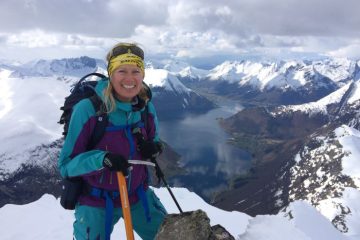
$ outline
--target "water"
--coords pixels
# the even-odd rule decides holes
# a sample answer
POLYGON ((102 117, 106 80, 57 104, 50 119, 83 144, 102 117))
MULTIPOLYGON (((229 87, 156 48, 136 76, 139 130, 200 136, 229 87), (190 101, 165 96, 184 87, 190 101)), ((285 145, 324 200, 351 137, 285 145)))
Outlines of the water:
POLYGON ((181 156, 180 164, 189 174, 170 179, 171 185, 183 186, 195 192, 209 202, 214 192, 228 188, 228 180, 237 175, 244 173, 250 168, 251 160, 250 154, 225 142, 230 136, 221 129, 216 119, 229 117, 239 111, 240 107, 228 101, 219 108, 212 110, 205 114, 197 115, 190 115, 181 120, 164 121, 160 121, 160 137, 175 149, 181 156))

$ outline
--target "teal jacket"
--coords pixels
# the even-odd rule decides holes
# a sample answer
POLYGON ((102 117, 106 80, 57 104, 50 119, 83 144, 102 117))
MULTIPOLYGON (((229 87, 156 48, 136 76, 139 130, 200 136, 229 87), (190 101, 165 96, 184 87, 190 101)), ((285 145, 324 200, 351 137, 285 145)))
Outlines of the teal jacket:
MULTIPOLYGON (((116 172, 110 172, 107 168, 103 168, 102 163, 105 155, 109 152, 119 154, 128 159, 142 160, 143 159, 140 153, 137 149, 137 139, 132 133, 133 127, 140 127, 140 128, 145 139, 152 139, 159 142, 158 122, 155 109, 152 103, 148 101, 147 129, 145 129, 141 121, 141 113, 144 109, 135 111, 132 103, 127 103, 116 100, 116 110, 108 114, 109 118, 109 123, 104 136, 94 149, 90 150, 86 149, 91 135, 96 123, 96 113, 92 103, 89 99, 84 99, 75 105, 71 118, 67 135, 58 162, 58 166, 62 177, 70 177, 81 176, 88 185, 108 190, 118 190, 116 172)), ((129 200, 131 204, 139 199, 133 194, 140 185, 147 187, 148 181, 148 173, 146 167, 141 165, 134 165, 127 179, 129 188, 129 200)), ((108 79, 101 79, 95 87, 96 92, 100 98, 104 100, 104 91, 108 84, 108 79)), ((104 206, 105 203, 96 201, 92 203, 88 200, 89 196, 81 196, 80 201, 88 205, 97 206, 104 206)))

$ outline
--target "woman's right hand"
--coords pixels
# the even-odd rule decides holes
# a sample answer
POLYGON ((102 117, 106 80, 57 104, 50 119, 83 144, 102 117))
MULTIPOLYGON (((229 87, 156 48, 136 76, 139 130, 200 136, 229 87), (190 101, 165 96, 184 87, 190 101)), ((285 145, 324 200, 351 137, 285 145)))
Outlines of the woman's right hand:
POLYGON ((111 171, 121 171, 126 177, 128 174, 128 169, 130 166, 127 159, 120 155, 121 154, 107 153, 104 158, 103 161, 103 166, 107 168, 111 171))

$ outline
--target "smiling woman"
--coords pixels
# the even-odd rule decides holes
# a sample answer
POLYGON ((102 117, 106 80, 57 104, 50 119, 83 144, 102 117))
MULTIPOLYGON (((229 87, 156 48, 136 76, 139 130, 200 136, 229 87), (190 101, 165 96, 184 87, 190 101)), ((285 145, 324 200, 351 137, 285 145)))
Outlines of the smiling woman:
POLYGON ((144 54, 142 49, 135 44, 121 43, 114 46, 107 55, 108 65, 107 69, 109 77, 98 81, 95 87, 97 97, 101 102, 99 109, 94 109, 92 99, 84 99, 77 103, 73 109, 67 135, 64 144, 59 160, 59 169, 63 178, 79 179, 84 186, 78 191, 80 196, 76 196, 77 202, 75 209, 74 235, 75 239, 104 239, 109 240, 114 225, 120 218, 124 216, 126 231, 131 237, 131 221, 135 231, 144 239, 154 239, 156 233, 166 214, 165 210, 160 201, 149 187, 149 178, 146 166, 142 165, 134 165, 130 167, 130 160, 146 160, 156 158, 161 152, 161 148, 158 133, 158 123, 155 109, 150 100, 151 93, 146 89, 142 82, 144 78, 144 54), (107 123, 103 136, 93 147, 89 147, 89 143, 93 134, 96 130, 95 126, 99 121, 107 123), (127 192, 125 186, 128 188, 128 202, 124 203, 123 194, 127 192), (125 175, 127 183, 122 185, 125 175), (124 210, 131 210, 131 220, 129 216, 129 211, 124 210), (120 193, 122 202, 120 203, 120 193))

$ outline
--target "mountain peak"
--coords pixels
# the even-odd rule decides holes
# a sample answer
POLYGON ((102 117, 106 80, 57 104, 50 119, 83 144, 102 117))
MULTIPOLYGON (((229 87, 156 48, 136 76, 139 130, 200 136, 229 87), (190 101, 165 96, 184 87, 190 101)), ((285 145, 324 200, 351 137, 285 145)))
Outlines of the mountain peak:
POLYGON ((74 58, 68 58, 48 60, 40 59, 41 60, 32 61, 19 67, 15 67, 14 70, 13 76, 49 76, 60 75, 81 76, 86 74, 90 72, 95 72, 99 67, 105 69, 106 69, 106 65, 104 61, 97 59, 92 58, 85 56, 74 58))

